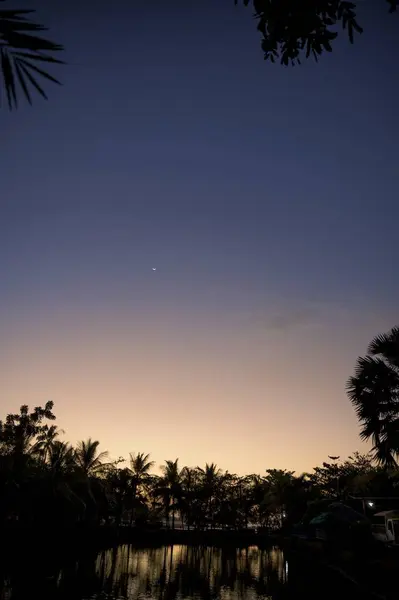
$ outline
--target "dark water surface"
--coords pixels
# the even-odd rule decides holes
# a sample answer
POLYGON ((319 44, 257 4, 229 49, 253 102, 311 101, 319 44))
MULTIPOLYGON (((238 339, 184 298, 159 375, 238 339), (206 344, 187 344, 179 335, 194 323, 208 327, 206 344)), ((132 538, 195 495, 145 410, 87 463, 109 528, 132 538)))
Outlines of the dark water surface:
POLYGON ((252 547, 244 549, 182 546, 178 545, 143 549, 125 545, 115 549, 92 554, 79 561, 72 561, 61 568, 52 571, 48 564, 35 562, 35 567, 27 570, 15 567, 8 573, 3 573, 3 583, 0 596, 2 600, 48 600, 86 600, 91 599, 114 600, 152 600, 214 599, 227 600, 275 600, 279 599, 296 600, 317 600, 346 598, 353 600, 367 597, 364 592, 342 577, 297 556, 284 555, 283 551, 276 547, 265 550, 252 547))

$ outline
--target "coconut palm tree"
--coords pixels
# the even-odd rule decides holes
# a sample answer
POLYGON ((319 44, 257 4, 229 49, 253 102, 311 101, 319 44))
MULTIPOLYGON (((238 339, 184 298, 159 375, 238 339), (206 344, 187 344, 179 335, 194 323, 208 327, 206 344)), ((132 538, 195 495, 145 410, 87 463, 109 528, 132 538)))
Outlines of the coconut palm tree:
POLYGON ((378 463, 386 467, 396 466, 399 453, 399 326, 395 326, 387 333, 376 336, 371 342, 368 347, 366 356, 358 358, 355 368, 355 374, 347 381, 347 394, 355 410, 361 426, 360 437, 364 440, 372 439, 374 457, 378 463))
POLYGON ((77 480, 76 484, 76 488, 80 497, 84 499, 86 506, 86 521, 95 520, 99 518, 99 512, 100 506, 104 505, 106 493, 106 481, 105 476, 109 463, 104 463, 104 459, 108 456, 108 452, 98 452, 99 441, 88 440, 79 442, 75 450, 76 476, 77 480))
POLYGON ((197 469, 186 466, 181 470, 180 474, 181 496, 179 509, 182 522, 185 521, 189 530, 193 522, 194 505, 197 498, 198 484, 199 474, 197 469))
POLYGON ((178 458, 174 461, 166 460, 164 465, 161 466, 162 478, 161 476, 160 486, 157 493, 163 497, 166 519, 169 525, 169 517, 170 509, 172 509, 172 529, 174 529, 175 523, 175 517, 176 503, 181 495, 181 475, 179 469, 178 462, 178 458))
POLYGON ((60 434, 66 433, 55 425, 49 426, 45 424, 37 436, 36 441, 32 448, 32 453, 37 455, 45 462, 46 462, 52 447, 60 434))
POLYGON ((26 16, 34 12, 33 10, 9 9, 0 9, 0 69, 2 84, 6 94, 8 107, 12 109, 17 108, 19 95, 21 91, 28 102, 32 105, 31 91, 34 90, 47 100, 47 96, 39 82, 38 76, 58 84, 58 80, 41 67, 47 64, 64 64, 61 60, 54 58, 51 53, 63 51, 62 46, 36 35, 39 32, 46 31, 47 27, 33 22, 26 16))
POLYGON ((127 468, 120 469, 114 466, 107 474, 107 481, 109 493, 109 504, 117 525, 120 525, 124 511, 131 495, 131 471, 127 468))
POLYGON ((105 466, 104 459, 108 456, 108 452, 97 453, 99 441, 93 441, 90 437, 88 440, 79 442, 75 451, 75 459, 78 467, 86 477, 94 476, 103 470, 105 466))
POLYGON ((76 465, 75 458, 75 451, 72 446, 64 442, 55 439, 48 449, 47 458, 46 462, 49 472, 54 476, 64 475, 70 473, 74 470, 76 465))
POLYGON ((132 506, 130 520, 130 527, 132 524, 134 519, 136 502, 138 493, 140 493, 142 487, 148 480, 150 469, 154 466, 154 461, 149 460, 150 454, 139 453, 135 454, 130 452, 130 468, 129 470, 131 478, 132 500, 132 506))
POLYGON ((38 493, 38 498, 36 493, 32 494, 32 500, 37 502, 37 505, 31 503, 29 510, 37 517, 52 521, 72 522, 81 519, 84 515, 86 508, 84 497, 80 494, 76 471, 75 452, 72 446, 56 439, 48 449, 46 462, 41 461, 41 468, 35 481, 32 481, 33 487, 38 493))
POLYGON ((205 468, 197 467, 201 477, 201 484, 205 498, 208 522, 213 523, 213 505, 216 491, 221 481, 222 475, 222 471, 213 463, 210 464, 206 463, 205 468))

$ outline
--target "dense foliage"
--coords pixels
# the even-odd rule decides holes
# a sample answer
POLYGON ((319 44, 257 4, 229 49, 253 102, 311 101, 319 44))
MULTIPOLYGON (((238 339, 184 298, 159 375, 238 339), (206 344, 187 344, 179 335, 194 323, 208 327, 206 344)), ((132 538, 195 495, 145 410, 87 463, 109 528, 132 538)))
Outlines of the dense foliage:
MULTIPOLYGON (((361 34, 363 30, 357 20, 356 3, 345 0, 235 0, 236 4, 243 2, 245 6, 252 6, 258 30, 262 37, 261 44, 265 60, 278 61, 285 65, 292 64, 300 64, 302 58, 312 57, 317 61, 322 52, 332 52, 332 44, 338 36, 339 29, 346 30, 350 42, 353 43, 355 34, 361 34)), ((385 4, 390 12, 395 12, 398 5, 398 0, 379 0, 379 4, 385 4)))
POLYGON ((254 474, 239 476, 220 469, 214 464, 207 464, 203 467, 180 467, 178 459, 165 461, 158 474, 154 473, 154 464, 146 453, 130 454, 129 460, 108 461, 107 452, 99 452, 99 442, 89 439, 78 443, 75 448, 60 439, 61 432, 54 423, 53 403, 49 402, 43 407, 37 407, 31 412, 27 406, 22 406, 19 413, 8 415, 4 422, 0 422, 0 520, 2 524, 13 522, 35 525, 57 523, 67 524, 104 522, 129 525, 147 523, 163 522, 171 527, 179 526, 200 529, 213 527, 239 529, 251 526, 274 528, 297 523, 313 503, 325 499, 345 499, 352 495, 389 495, 398 494, 396 471, 387 471, 374 466, 370 456, 357 454, 342 463, 335 456, 308 474, 297 475, 293 472, 268 468, 262 475, 254 474))
POLYGON ((399 454, 399 327, 395 326, 387 333, 376 336, 368 346, 366 357, 358 357, 354 376, 350 378, 347 384, 348 395, 356 411, 361 427, 361 438, 365 440, 371 439, 373 443, 373 455, 378 463, 390 467, 397 467, 397 461, 399 454))

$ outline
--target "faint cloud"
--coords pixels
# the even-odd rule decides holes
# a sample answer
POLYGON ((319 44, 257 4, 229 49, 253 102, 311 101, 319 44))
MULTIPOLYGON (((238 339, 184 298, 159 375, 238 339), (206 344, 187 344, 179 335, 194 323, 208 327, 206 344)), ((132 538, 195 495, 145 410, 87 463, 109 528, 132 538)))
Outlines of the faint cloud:
POLYGON ((299 327, 311 325, 318 325, 321 320, 320 310, 317 307, 310 306, 294 309, 286 310, 267 318, 265 324, 267 329, 278 331, 286 331, 298 328, 299 327))
POLYGON ((280 308, 264 316, 260 319, 256 319, 259 323, 262 322, 263 327, 270 331, 282 332, 286 332, 300 328, 309 327, 317 327, 333 323, 337 324, 347 321, 349 317, 354 318, 348 308, 338 303, 324 302, 315 302, 305 301, 296 306, 292 306, 282 303, 280 308))
POLYGON ((338 301, 324 301, 316 302, 306 301, 298 302, 295 307, 283 298, 279 303, 278 299, 273 308, 256 309, 239 312, 241 320, 264 331, 285 333, 299 329, 312 327, 347 327, 351 329, 374 323, 373 314, 369 307, 365 306, 360 302, 347 303, 338 301))

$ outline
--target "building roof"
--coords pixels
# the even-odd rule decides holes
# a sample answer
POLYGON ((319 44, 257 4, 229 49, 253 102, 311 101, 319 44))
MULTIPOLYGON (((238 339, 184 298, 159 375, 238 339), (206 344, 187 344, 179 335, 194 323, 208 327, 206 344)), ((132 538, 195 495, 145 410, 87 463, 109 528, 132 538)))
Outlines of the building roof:
POLYGON ((379 517, 395 518, 399 518, 399 511, 397 510, 384 510, 386 511, 381 511, 379 512, 374 514, 374 516, 379 517))

